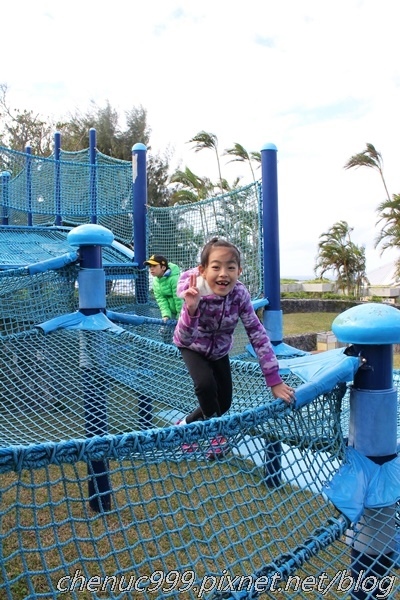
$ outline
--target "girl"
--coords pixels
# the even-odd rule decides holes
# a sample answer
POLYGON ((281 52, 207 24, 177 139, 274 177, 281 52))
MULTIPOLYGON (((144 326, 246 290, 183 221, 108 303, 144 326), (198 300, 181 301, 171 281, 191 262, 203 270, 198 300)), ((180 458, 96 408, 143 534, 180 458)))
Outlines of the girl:
MULTIPOLYGON (((199 266, 183 273, 178 282, 177 295, 185 299, 174 334, 174 343, 179 348, 193 382, 199 406, 178 424, 183 424, 221 416, 229 410, 232 400, 232 382, 229 352, 233 344, 233 334, 240 318, 259 360, 261 369, 274 397, 291 404, 294 398, 294 390, 283 382, 279 374, 279 365, 266 332, 254 310, 249 291, 238 279, 242 271, 240 261, 240 252, 234 245, 223 239, 213 238, 203 248, 199 266)), ((210 458, 222 455, 227 451, 227 439, 220 437, 212 441, 212 450, 210 458)), ((186 451, 194 451, 194 445, 187 445, 186 451)))

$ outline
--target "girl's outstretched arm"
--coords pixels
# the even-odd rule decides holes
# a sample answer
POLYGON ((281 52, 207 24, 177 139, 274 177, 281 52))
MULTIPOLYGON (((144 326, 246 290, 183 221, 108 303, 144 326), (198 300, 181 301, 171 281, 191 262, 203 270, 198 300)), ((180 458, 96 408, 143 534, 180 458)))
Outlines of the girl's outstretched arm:
POLYGON ((275 398, 284 400, 286 403, 291 404, 293 403, 295 398, 294 389, 287 385, 287 384, 283 382, 278 384, 271 387, 272 394, 275 398))

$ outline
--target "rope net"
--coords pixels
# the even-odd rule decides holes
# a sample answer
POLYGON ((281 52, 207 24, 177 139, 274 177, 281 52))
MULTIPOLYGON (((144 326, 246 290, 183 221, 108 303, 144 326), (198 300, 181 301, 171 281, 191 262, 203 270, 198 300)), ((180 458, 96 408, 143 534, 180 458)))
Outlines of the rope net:
MULTIPOLYGON (((99 599, 138 598, 247 598, 266 597, 309 598, 311 592, 334 600, 354 590, 356 574, 350 569, 352 524, 324 494, 325 486, 345 460, 349 421, 349 377, 338 377, 330 388, 294 410, 273 398, 255 361, 246 349, 248 338, 239 325, 231 355, 234 395, 231 411, 220 418, 177 427, 176 421, 196 407, 193 385, 177 349, 170 343, 174 323, 163 324, 150 290, 148 303, 141 303, 136 295, 139 269, 128 250, 115 246, 104 248, 103 258, 109 326, 100 331, 66 326, 61 317, 78 312, 78 258, 67 242, 68 227, 43 226, 54 223, 54 211, 35 212, 35 227, 27 227, 25 207, 12 207, 13 215, 24 215, 22 227, 10 224, 1 228, 0 315, 0 474, 0 597, 15 600, 43 598, 99 599), (219 435, 228 438, 229 452, 216 460, 212 443, 219 435), (63 265, 38 271, 36 262, 64 258, 63 265), (56 327, 46 326, 61 318, 56 327)), ((195 205, 148 210, 148 231, 150 252, 160 252, 184 268, 196 263, 200 247, 214 234, 228 236, 244 253, 244 280, 254 299, 261 297, 261 248, 259 186, 255 185, 195 205)), ((364 597, 395 597, 400 588, 396 573, 389 579, 383 555, 371 556, 364 597)), ((79 203, 84 196, 77 183, 62 195, 72 198, 66 220, 72 225, 87 217, 87 206, 79 203)), ((123 223, 128 223, 132 213, 119 212, 115 206, 102 212, 100 220, 127 241, 123 223)), ((282 368, 282 379, 298 390, 308 381, 297 368, 282 368)), ((382 537, 387 527, 387 511, 395 507, 385 507, 374 512, 373 536, 382 537)), ((83 155, 81 165, 75 155, 69 166, 75 178, 80 168, 90 170, 83 155)), ((126 166, 103 165, 110 179, 120 177, 126 166)), ((116 205, 129 196, 127 187, 116 185, 116 205)), ((38 173, 45 173, 49 164, 43 159, 33 163, 38 173)), ((9 152, 16 164, 27 156, 9 152)), ((399 373, 394 371, 394 386, 399 387, 399 373)), ((9 161, 8 167, 18 181, 18 174, 9 161)), ((63 155, 66 177, 68 156, 63 155)))
MULTIPOLYGON (((129 247, 134 243, 133 228, 134 212, 132 188, 132 166, 130 162, 113 159, 97 151, 95 164, 90 164, 88 150, 77 152, 61 152, 60 160, 32 156, 0 147, 0 203, 2 210, 3 224, 19 226, 51 226, 55 224, 72 227, 93 221, 110 229, 116 240, 129 247)), ((254 298, 261 296, 262 248, 260 218, 260 183, 258 182, 232 192, 193 204, 162 208, 148 206, 147 233, 149 253, 162 253, 183 269, 189 268, 198 261, 199 253, 205 242, 215 235, 229 238, 241 251, 245 268, 242 279, 249 288, 254 298)), ((24 264, 37 258, 31 255, 24 264)))
POLYGON ((178 205, 166 208, 148 207, 148 245, 152 252, 164 255, 172 262, 179 265, 183 269, 188 269, 199 262, 200 252, 205 243, 213 237, 218 236, 227 238, 240 249, 243 269, 241 279, 248 288, 254 300, 262 296, 262 257, 261 218, 262 208, 260 200, 261 191, 259 182, 226 194, 187 205, 178 205))
MULTIPOLYGON (((61 330, 47 335, 34 331, 3 339, 0 345, 2 391, 1 456, 2 482, 2 580, 0 587, 8 597, 57 597, 61 582, 68 586, 77 572, 85 578, 115 576, 95 597, 122 597, 130 579, 133 592, 138 575, 177 572, 185 579, 170 590, 176 593, 194 577, 186 598, 194 598, 203 578, 207 587, 224 572, 252 575, 280 561, 287 570, 291 561, 300 569, 305 560, 297 551, 309 537, 317 552, 324 543, 318 540, 323 534, 333 538, 341 532, 338 516, 318 492, 343 451, 341 430, 333 415, 344 390, 339 388, 300 411, 289 411, 268 396, 257 366, 233 361, 235 396, 230 416, 185 427, 172 426, 176 419, 194 408, 191 384, 175 348, 132 333, 82 332, 61 330), (210 440, 223 434, 230 442, 230 453, 222 460, 209 460, 210 440), (282 443, 284 448, 282 460, 277 452, 282 443), (282 463, 274 474, 276 460, 282 463)), ((339 560, 347 551, 341 542, 334 552, 339 560)), ((156 582, 148 580, 145 595, 155 590, 156 582)), ((86 597, 78 592, 83 585, 70 590, 71 597, 86 597)), ((285 379, 293 385, 300 383, 291 375, 285 379)), ((322 553, 321 564, 332 562, 322 553)), ((165 581, 159 591, 165 593, 168 586, 165 581)))
POLYGON ((132 242, 133 217, 132 204, 132 166, 130 162, 113 159, 97 151, 95 164, 89 163, 89 151, 73 152, 62 151, 59 160, 34 156, 0 147, 0 161, 1 175, 0 186, 3 223, 6 218, 9 225, 54 225, 58 216, 62 225, 71 227, 90 222, 92 217, 100 224, 112 230, 117 240, 128 245, 132 242))

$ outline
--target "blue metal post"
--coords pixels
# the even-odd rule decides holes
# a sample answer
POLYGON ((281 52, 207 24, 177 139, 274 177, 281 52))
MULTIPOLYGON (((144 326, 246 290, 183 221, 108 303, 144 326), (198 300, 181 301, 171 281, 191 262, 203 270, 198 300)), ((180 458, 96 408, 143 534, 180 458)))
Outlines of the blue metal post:
MULTIPOLYGON (((263 323, 272 344, 276 345, 282 342, 283 336, 282 313, 280 299, 280 267, 279 244, 278 195, 277 170, 277 147, 273 144, 265 144, 261 150, 262 186, 262 215, 263 247, 263 271, 264 295, 270 301, 263 314, 263 323)), ((277 487, 281 481, 281 459, 282 449, 280 441, 272 442, 266 439, 265 451, 265 482, 270 487, 277 487)))
MULTIPOLYGON (((134 218, 133 225, 133 238, 135 261, 139 266, 138 274, 135 285, 136 295, 136 302, 139 304, 148 304, 149 277, 148 270, 143 264, 146 259, 147 247, 147 149, 145 145, 141 143, 136 143, 132 148, 132 173, 133 213, 134 218)), ((151 399, 142 394, 138 394, 138 410, 141 427, 145 429, 152 426, 151 418, 152 410, 152 404, 151 399)))
POLYGON ((32 203, 32 157, 31 155, 32 151, 31 146, 27 145, 25 150, 26 154, 26 188, 27 210, 27 222, 28 226, 33 226, 32 203))
MULTIPOLYGON (((400 311, 389 305, 370 303, 352 308, 337 316, 332 325, 332 330, 340 342, 353 344, 353 352, 364 358, 366 362, 356 373, 350 395, 350 421, 348 445, 356 450, 377 465, 384 465, 397 457, 397 391, 393 386, 393 343, 400 343, 400 311)), ((380 579, 388 575, 393 567, 395 544, 395 515, 396 507, 395 503, 390 506, 385 505, 377 508, 365 508, 360 520, 354 529, 348 532, 347 539, 351 547, 351 568, 353 579, 357 583, 350 596, 355 599, 378 598, 381 591, 377 586, 375 593, 367 587, 374 577, 380 579)))
POLYGON ((9 225, 9 204, 10 182, 11 175, 9 171, 5 171, 1 173, 0 172, 1 184, 2 208, 2 225, 9 225))
POLYGON ((273 345, 281 343, 283 336, 282 316, 280 296, 280 269, 279 236, 278 201, 277 166, 277 147, 273 144, 265 144, 261 151, 262 183, 262 201, 263 211, 262 218, 263 240, 263 260, 264 294, 269 300, 269 304, 264 311, 264 326, 273 345))
MULTIPOLYGON (((102 246, 110 245, 114 238, 111 231, 100 225, 86 224, 73 229, 66 237, 70 245, 79 247, 80 267, 78 278, 79 300, 79 311, 87 316, 106 311, 105 275, 102 266, 102 246)), ((107 385, 100 363, 103 356, 103 349, 99 346, 99 339, 94 332, 80 331, 80 365, 83 376, 84 387, 83 391, 86 435, 90 437, 107 434, 107 407, 106 403, 107 385)), ((108 473, 108 461, 104 460, 90 461, 88 466, 89 484, 89 503, 92 509, 97 512, 109 510, 111 505, 111 485, 108 473)))
POLYGON ((61 189, 60 166, 61 144, 61 132, 55 132, 54 137, 54 147, 55 169, 55 187, 54 191, 55 197, 55 225, 59 227, 62 223, 61 210, 61 189))
POLYGON ((92 127, 89 131, 89 149, 90 171, 89 193, 90 203, 90 213, 91 211, 90 221, 93 225, 97 223, 98 210, 97 203, 97 169, 96 164, 97 160, 96 139, 96 129, 92 127))
POLYGON ((143 264, 146 259, 147 243, 147 216, 146 212, 147 202, 147 174, 146 155, 147 149, 145 145, 141 143, 137 143, 132 148, 132 165, 133 187, 133 239, 135 259, 139 266, 139 270, 136 282, 136 300, 138 304, 146 304, 148 301, 148 292, 149 286, 148 275, 148 271, 143 264))

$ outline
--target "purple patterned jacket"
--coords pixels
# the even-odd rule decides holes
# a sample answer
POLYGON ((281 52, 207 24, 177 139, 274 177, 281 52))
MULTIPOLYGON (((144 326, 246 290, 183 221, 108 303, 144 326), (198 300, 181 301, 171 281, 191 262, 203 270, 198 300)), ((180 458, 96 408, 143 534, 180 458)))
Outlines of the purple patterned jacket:
POLYGON ((269 388, 282 382, 279 372, 279 364, 265 330, 254 310, 248 290, 239 280, 230 293, 224 297, 213 294, 207 283, 196 268, 181 273, 177 287, 177 295, 181 298, 184 291, 188 288, 191 274, 197 274, 197 284, 201 297, 197 312, 193 317, 189 315, 186 304, 183 305, 175 331, 173 341, 176 346, 190 349, 203 355, 211 360, 217 360, 228 354, 233 344, 233 334, 240 317, 242 321, 249 339, 256 353, 267 384, 269 388))

